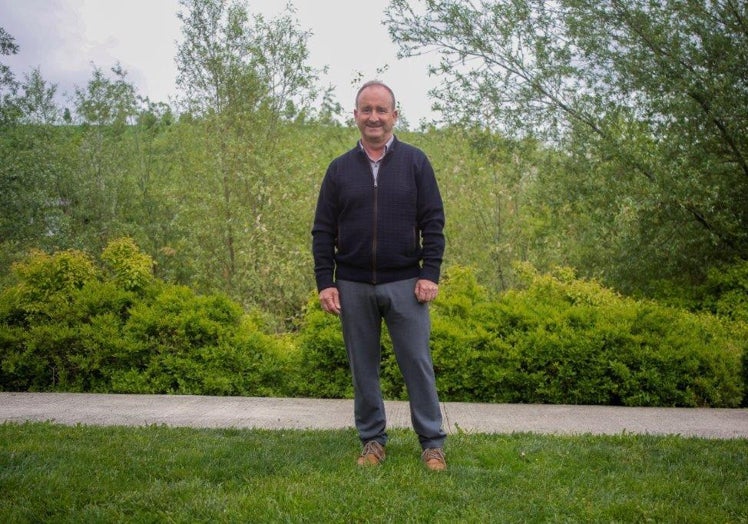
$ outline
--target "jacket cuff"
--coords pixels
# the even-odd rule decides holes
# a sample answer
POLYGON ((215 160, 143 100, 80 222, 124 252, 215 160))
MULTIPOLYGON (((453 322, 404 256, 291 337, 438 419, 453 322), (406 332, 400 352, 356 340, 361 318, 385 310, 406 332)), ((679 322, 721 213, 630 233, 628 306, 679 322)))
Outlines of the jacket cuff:
POLYGON ((440 270, 438 269, 423 267, 421 270, 419 278, 428 280, 433 282, 437 284, 439 283, 440 274, 440 270))
POLYGON ((317 291, 320 292, 325 289, 332 287, 336 287, 335 282, 330 278, 326 278, 320 277, 316 279, 317 291))

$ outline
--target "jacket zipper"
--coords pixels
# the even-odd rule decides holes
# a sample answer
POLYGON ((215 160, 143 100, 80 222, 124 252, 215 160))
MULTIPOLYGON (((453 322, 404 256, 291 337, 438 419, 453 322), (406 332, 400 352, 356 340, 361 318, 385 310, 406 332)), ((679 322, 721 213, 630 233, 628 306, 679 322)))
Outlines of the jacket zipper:
MULTIPOLYGON (((372 242, 372 284, 377 284, 377 278, 376 261, 377 253, 377 231, 378 199, 378 183, 376 179, 374 179, 373 190, 373 203, 374 207, 373 214, 373 225, 372 229, 373 233, 372 242)), ((373 170, 372 172, 372 178, 373 176, 373 170)))

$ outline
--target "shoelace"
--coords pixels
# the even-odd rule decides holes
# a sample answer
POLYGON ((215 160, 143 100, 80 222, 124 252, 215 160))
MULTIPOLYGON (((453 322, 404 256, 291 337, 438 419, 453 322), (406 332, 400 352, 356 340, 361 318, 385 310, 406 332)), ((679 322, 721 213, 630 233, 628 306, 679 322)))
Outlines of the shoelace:
POLYGON ((362 456, 371 454, 375 456, 381 460, 382 456, 382 450, 381 446, 375 441, 370 441, 365 444, 363 450, 361 454, 362 456))
POLYGON ((433 448, 429 448, 424 451, 422 456, 424 461, 437 460, 444 462, 445 460, 443 451, 441 449, 433 448))

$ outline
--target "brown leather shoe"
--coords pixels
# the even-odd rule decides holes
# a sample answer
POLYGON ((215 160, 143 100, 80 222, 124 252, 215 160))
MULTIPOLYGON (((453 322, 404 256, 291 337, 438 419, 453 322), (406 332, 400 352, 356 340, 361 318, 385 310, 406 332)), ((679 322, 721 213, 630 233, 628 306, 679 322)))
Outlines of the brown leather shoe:
POLYGON ((385 449, 378 441, 368 441, 364 446, 362 451, 357 461, 358 465, 362 466, 377 465, 385 460, 385 449))
POLYGON ((442 448, 428 448, 423 451, 422 455, 422 459, 427 469, 434 471, 441 471, 446 470, 447 466, 444 452, 442 448))

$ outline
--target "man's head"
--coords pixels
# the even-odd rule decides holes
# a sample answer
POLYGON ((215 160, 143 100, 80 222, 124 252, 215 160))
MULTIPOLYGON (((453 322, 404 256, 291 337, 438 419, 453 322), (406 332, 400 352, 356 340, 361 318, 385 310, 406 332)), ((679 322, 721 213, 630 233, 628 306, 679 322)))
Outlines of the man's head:
POLYGON ((374 146, 382 146, 388 141, 392 134, 398 115, 394 93, 387 85, 380 81, 375 80, 364 83, 357 93, 355 102, 354 117, 364 142, 374 146))

